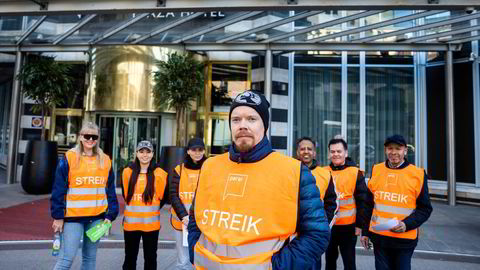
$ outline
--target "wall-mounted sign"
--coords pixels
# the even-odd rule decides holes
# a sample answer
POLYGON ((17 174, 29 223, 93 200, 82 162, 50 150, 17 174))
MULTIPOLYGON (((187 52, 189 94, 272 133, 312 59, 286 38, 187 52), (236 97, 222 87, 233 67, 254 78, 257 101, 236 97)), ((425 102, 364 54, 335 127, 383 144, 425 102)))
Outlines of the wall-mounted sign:
POLYGON ((41 117, 32 117, 31 123, 31 127, 36 128, 41 128, 43 125, 43 121, 41 117))

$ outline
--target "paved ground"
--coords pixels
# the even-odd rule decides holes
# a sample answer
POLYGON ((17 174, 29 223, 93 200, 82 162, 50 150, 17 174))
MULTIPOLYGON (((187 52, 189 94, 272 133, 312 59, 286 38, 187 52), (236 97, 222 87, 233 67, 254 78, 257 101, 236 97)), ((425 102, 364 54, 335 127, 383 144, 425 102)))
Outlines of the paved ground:
MULTIPOLYGON (((0 251, 0 269, 44 270, 51 270, 55 263, 55 257, 50 256, 52 250, 46 249, 38 250, 18 250, 0 251), (22 258, 20 261, 18 258, 22 258)), ((412 270, 479 270, 479 264, 461 262, 455 262, 414 258, 412 265, 412 270)), ((105 270, 114 269, 121 269, 125 252, 120 248, 110 248, 108 249, 100 248, 97 254, 97 269, 105 270)), ((175 263, 176 257, 175 250, 169 249, 159 249, 157 255, 157 269, 162 270, 171 270, 175 269, 175 263)), ((373 256, 357 256, 357 270, 369 270, 374 269, 374 260, 373 256)), ((77 256, 73 265, 72 270, 79 270, 81 263, 80 256, 77 256)), ((143 253, 140 251, 137 264, 137 269, 143 269, 143 253)), ((340 261, 338 269, 344 269, 340 261)))
POLYGON ((0 167, 0 184, 6 184, 6 170, 2 167, 0 167))
MULTIPOLYGON (((13 185, 0 185, 0 258, 0 269, 51 269, 55 259, 50 256, 51 236, 51 219, 49 213, 49 195, 26 195, 19 184, 13 185), (45 241, 22 242, 18 243, 14 240, 43 240, 45 241), (19 260, 19 255, 26 259, 19 260)), ((467 205, 459 205, 451 207, 440 201, 433 201, 434 210, 430 219, 421 227, 420 240, 416 250, 413 269, 425 270, 430 269, 438 270, 445 269, 480 269, 480 207, 467 205)), ((123 261, 123 234, 121 226, 122 214, 114 221, 110 237, 111 245, 106 242, 99 251, 98 269, 118 269, 123 261)), ((166 241, 164 245, 159 244, 158 269, 173 269, 175 254, 172 244, 173 236, 173 230, 169 224, 169 206, 165 206, 162 210, 160 240, 166 241)), ((372 252, 358 249, 358 269, 374 269, 372 252)), ((123 199, 119 195, 119 202, 123 211, 123 199)), ((78 261, 77 263, 74 269, 79 269, 78 261)))

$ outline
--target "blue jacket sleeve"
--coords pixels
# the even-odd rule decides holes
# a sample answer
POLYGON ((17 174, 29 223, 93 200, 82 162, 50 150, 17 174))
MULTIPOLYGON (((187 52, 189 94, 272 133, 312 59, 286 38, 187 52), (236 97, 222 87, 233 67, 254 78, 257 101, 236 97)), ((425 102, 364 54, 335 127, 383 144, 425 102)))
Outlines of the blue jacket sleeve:
POLYGON ((112 169, 110 169, 106 189, 107 198, 108 202, 108 206, 107 213, 106 212, 105 218, 111 220, 109 221, 114 221, 116 218, 119 212, 118 200, 117 200, 115 184, 115 178, 112 169))
POLYGON ((424 177, 423 186, 419 195, 416 201, 416 209, 407 217, 403 221, 406 226, 406 231, 410 231, 419 227, 426 221, 427 221, 431 214, 433 210, 430 200, 429 196, 428 185, 428 178, 425 172, 424 177))
POLYGON ((321 256, 327 248, 330 240, 330 231, 329 226, 322 202, 320 198, 320 194, 313 176, 306 166, 302 165, 299 192, 297 227, 297 237, 295 238, 272 257, 272 263, 273 269, 308 269, 312 267, 316 261, 320 260, 321 256))
POLYGON ((190 210, 189 218, 189 222, 187 227, 188 231, 188 245, 190 261, 193 265, 194 261, 194 248, 199 238, 200 238, 201 232, 196 223, 194 211, 195 198, 194 197, 190 210))
POLYGON ((66 203, 66 196, 68 189, 68 174, 69 170, 67 158, 61 158, 56 168, 55 176, 50 200, 51 202, 51 215, 53 219, 63 219, 65 215, 66 203))

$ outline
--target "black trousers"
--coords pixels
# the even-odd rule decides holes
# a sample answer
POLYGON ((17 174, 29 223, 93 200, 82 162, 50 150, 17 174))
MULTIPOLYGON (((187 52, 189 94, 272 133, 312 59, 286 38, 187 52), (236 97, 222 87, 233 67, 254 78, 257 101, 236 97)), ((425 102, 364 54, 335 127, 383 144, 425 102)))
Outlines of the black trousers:
POLYGON ((159 230, 149 232, 137 231, 124 231, 125 247, 125 258, 123 266, 123 270, 136 270, 136 263, 139 251, 140 239, 144 240, 143 241, 144 265, 145 270, 157 270, 157 251, 159 234, 159 230))
POLYGON ((376 246, 374 243, 375 266, 376 270, 411 270, 411 260, 415 247, 409 248, 387 248, 376 246))
POLYGON ((349 233, 345 233, 332 230, 330 242, 325 254, 326 265, 325 268, 327 270, 336 270, 336 264, 339 254, 339 249, 341 254, 344 267, 345 270, 356 270, 355 253, 355 248, 357 240, 357 236, 353 234, 349 233))

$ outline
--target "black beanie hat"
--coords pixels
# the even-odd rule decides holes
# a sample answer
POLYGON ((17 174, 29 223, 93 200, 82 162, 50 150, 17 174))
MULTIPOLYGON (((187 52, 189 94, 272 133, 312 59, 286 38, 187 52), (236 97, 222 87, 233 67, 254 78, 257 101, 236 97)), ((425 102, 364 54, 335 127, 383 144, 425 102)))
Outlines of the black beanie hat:
POLYGON ((270 104, 262 93, 256 91, 248 90, 236 96, 231 105, 229 113, 229 124, 231 129, 231 125, 230 123, 232 111, 237 107, 242 106, 246 106, 250 107, 256 111, 260 116, 262 120, 265 130, 265 135, 269 126, 269 110, 270 104))

